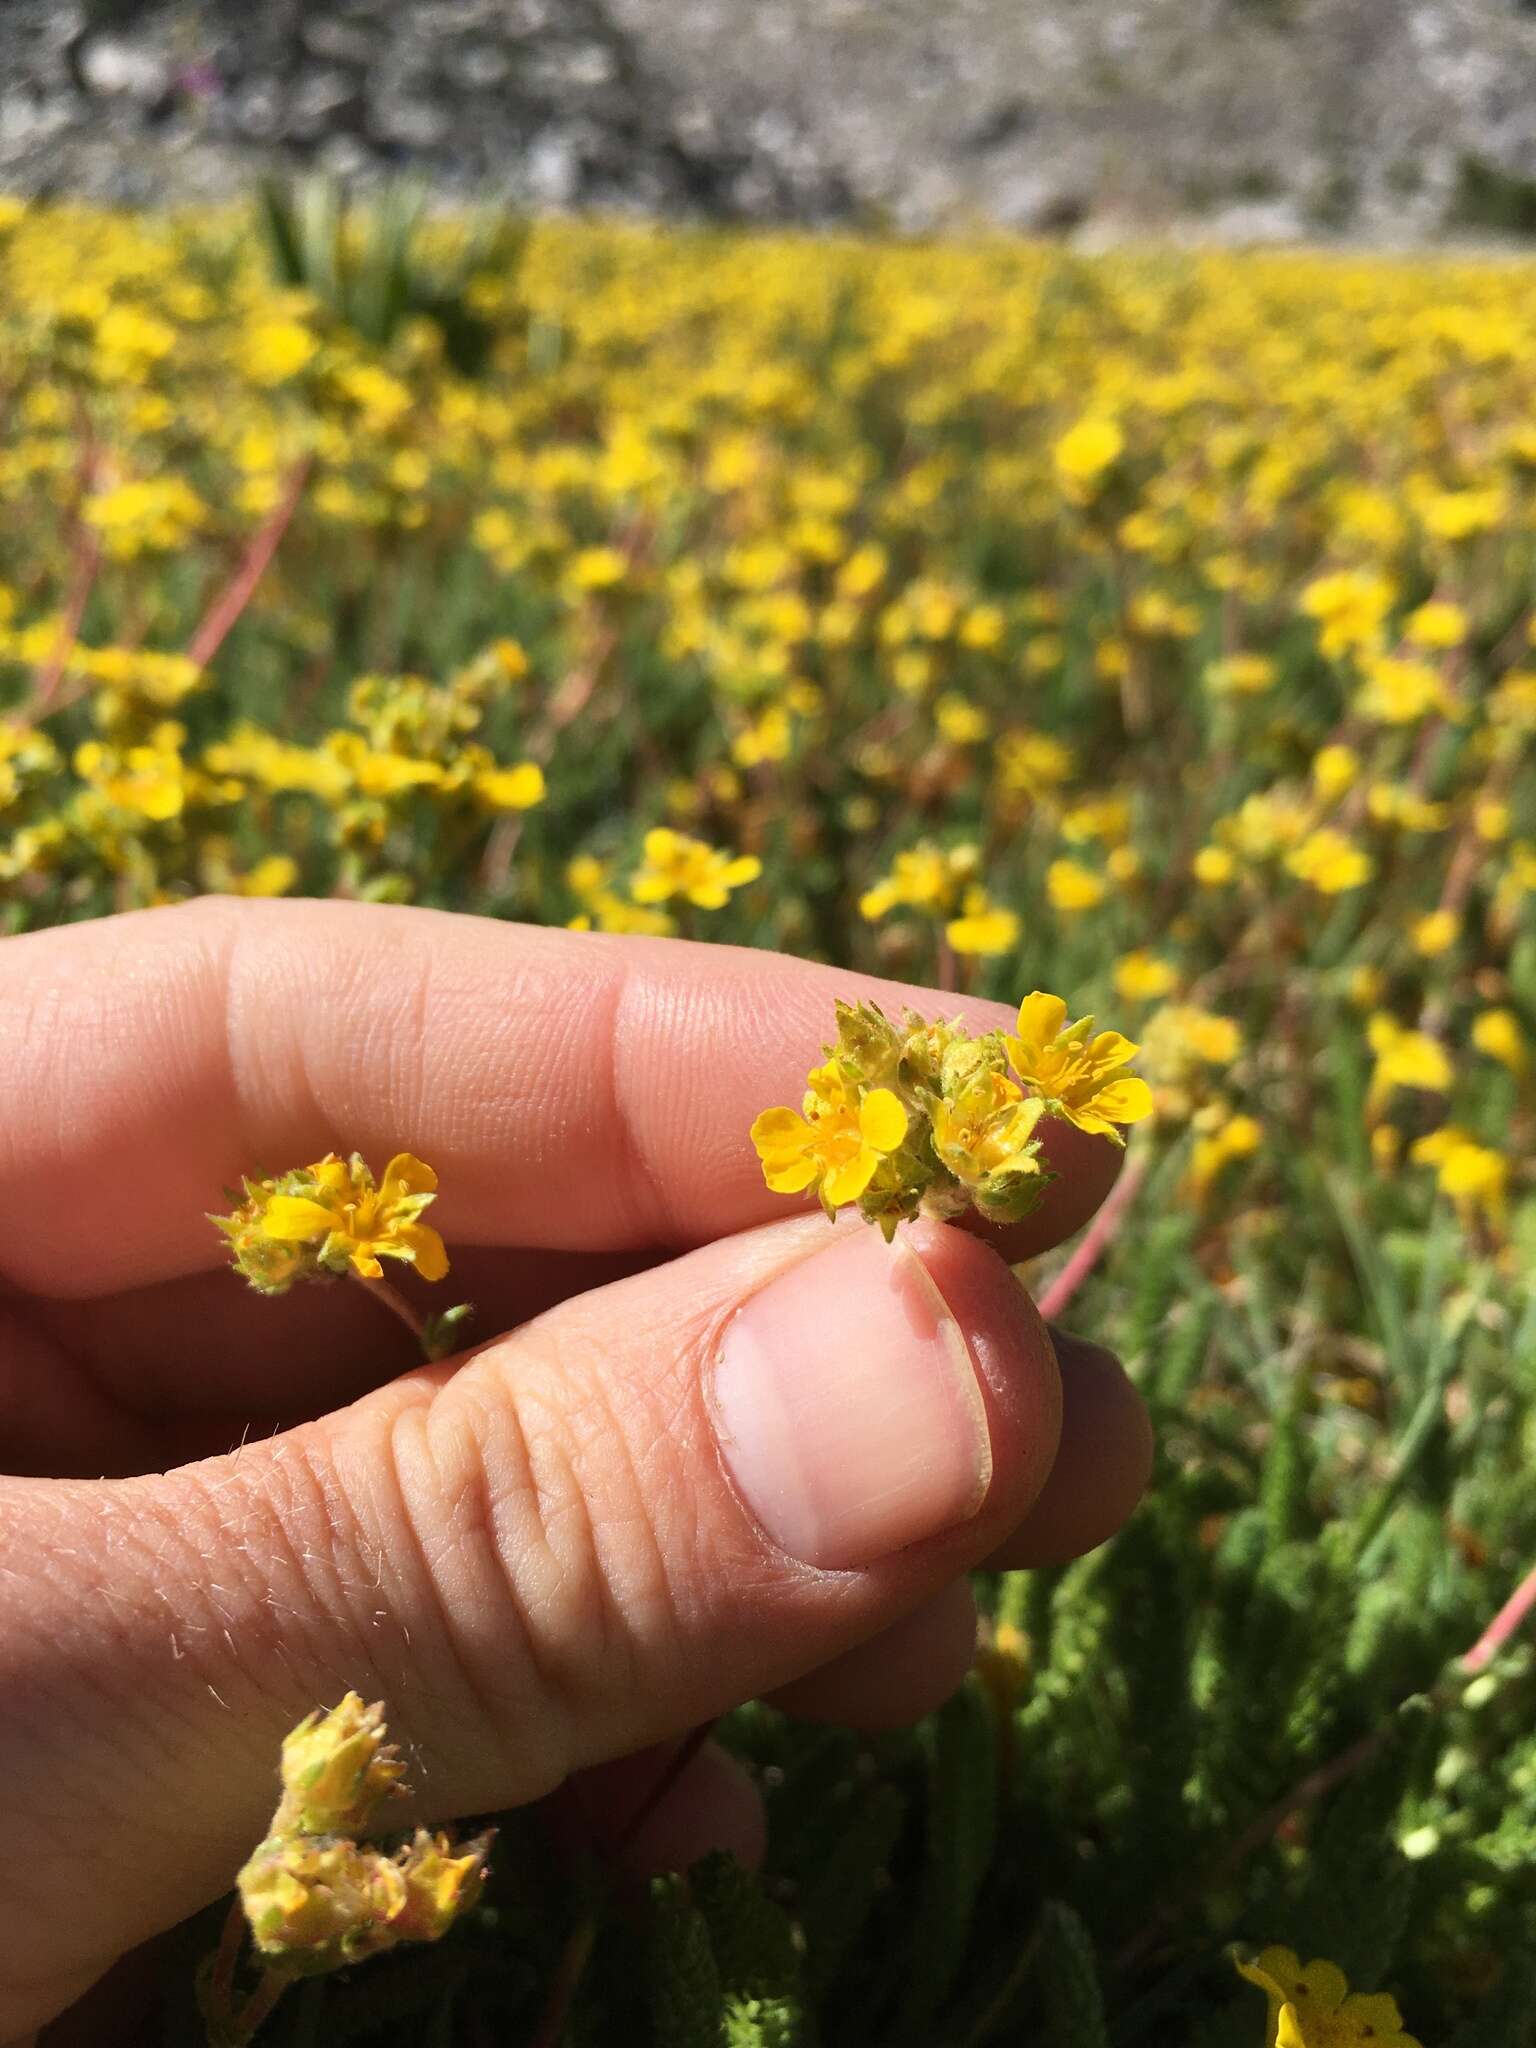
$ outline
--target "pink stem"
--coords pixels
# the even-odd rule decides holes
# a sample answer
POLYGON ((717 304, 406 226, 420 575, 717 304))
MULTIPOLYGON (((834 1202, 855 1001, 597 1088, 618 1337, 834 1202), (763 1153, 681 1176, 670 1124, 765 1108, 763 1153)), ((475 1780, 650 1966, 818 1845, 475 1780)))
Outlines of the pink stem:
POLYGON ((309 473, 310 463, 307 456, 295 465, 281 499, 253 537, 235 575, 204 615, 187 649, 188 659, 200 669, 208 665, 242 614, 266 570, 299 504, 309 473))
POLYGON ((1486 1627, 1476 1642, 1460 1659, 1461 1670, 1473 1675, 1485 1668, 1507 1644, 1536 1606, 1536 1566, 1533 1566, 1486 1627))
POLYGON ((1074 1252, 1036 1304, 1043 1319, 1051 1320, 1063 1311, 1092 1272, 1112 1240, 1147 1174, 1146 1153, 1139 1153, 1127 1161, 1122 1173, 1074 1252))

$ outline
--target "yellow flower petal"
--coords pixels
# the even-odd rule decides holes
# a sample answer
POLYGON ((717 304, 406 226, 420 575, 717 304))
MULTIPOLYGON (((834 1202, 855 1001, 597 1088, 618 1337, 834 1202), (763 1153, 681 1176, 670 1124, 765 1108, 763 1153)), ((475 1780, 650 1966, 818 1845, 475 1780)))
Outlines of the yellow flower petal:
POLYGON ((280 1242, 310 1242, 330 1235, 339 1221, 334 1211, 307 1197, 274 1195, 267 1203, 260 1220, 261 1231, 268 1237, 280 1242))
POLYGON ((866 1144, 881 1153, 890 1153, 899 1147, 907 1134, 908 1116, 905 1108, 895 1094, 888 1089, 876 1088, 866 1096, 859 1109, 859 1130, 866 1144))
POLYGON ((788 1107, 775 1107, 764 1111, 753 1121, 750 1133, 753 1144, 760 1154, 804 1145, 811 1136, 810 1126, 800 1114, 788 1107))
POLYGON ((414 1155, 403 1151, 390 1159, 385 1171, 380 1189, 386 1200, 394 1200, 398 1197, 434 1193, 438 1186, 438 1177, 435 1170, 414 1155))
POLYGON ((1067 1022, 1067 1006, 1061 997, 1035 990, 1020 1005, 1018 1020, 1018 1036, 1026 1046, 1038 1048, 1047 1044, 1062 1032, 1067 1022))
POLYGON ((770 1190, 777 1193, 790 1194, 802 1191, 818 1178, 819 1165, 809 1153, 803 1153, 796 1157, 764 1158, 763 1165, 765 1182, 770 1190))
MULTIPOLYGON (((445 1245, 439 1233, 430 1226, 418 1222, 399 1226, 392 1234, 392 1243, 410 1253, 415 1269, 427 1282, 439 1281, 446 1276, 449 1266, 445 1245)), ((392 1245, 380 1244, 379 1250, 390 1250, 392 1245)))
POLYGON ((867 1188, 878 1166, 878 1155, 866 1146, 855 1159, 834 1168, 827 1174, 822 1187, 823 1199, 834 1208, 857 1201, 867 1188))
POLYGON ((1127 1124, 1140 1121, 1152 1113, 1154 1104, 1151 1088, 1138 1076, 1125 1076, 1109 1082, 1095 1092, 1092 1101, 1093 1109, 1116 1124, 1127 1124))

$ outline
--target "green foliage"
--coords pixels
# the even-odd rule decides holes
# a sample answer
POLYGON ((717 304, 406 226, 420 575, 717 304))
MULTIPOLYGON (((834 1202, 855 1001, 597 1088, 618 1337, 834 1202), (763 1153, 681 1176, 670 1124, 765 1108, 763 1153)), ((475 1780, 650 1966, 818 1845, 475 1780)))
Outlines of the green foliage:
POLYGON ((503 216, 487 215, 475 222, 438 225, 435 235, 426 219, 427 188, 404 179, 365 201, 352 201, 335 177, 314 173, 294 178, 266 177, 257 187, 258 208, 274 275, 281 284, 311 294, 334 318, 372 346, 386 347, 410 320, 427 319, 440 330, 447 359, 461 374, 476 375, 486 364, 497 329, 474 309, 476 280, 515 278, 526 239, 526 227, 503 216))

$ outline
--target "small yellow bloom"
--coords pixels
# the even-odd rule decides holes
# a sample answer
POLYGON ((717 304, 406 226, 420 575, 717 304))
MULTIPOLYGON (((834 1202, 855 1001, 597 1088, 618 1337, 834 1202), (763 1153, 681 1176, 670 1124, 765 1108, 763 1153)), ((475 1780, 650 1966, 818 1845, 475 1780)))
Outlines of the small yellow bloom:
POLYGON ((1195 1202, 1202 1202, 1215 1181, 1230 1162, 1250 1155, 1259 1149, 1263 1136, 1262 1126, 1250 1115, 1238 1114, 1228 1118, 1212 1130, 1203 1131, 1194 1141, 1186 1186, 1195 1202))
POLYGON ((1049 863, 1046 876, 1046 891, 1052 906, 1059 911, 1070 913, 1094 908, 1102 902, 1107 892, 1107 883, 1102 875, 1072 859, 1060 858, 1049 863))
POLYGON ((763 870, 756 856, 735 856, 664 826, 647 831, 643 843, 643 862, 630 880, 630 894, 638 905, 660 904, 678 895, 699 909, 720 909, 728 903, 732 891, 757 879, 763 870))
POLYGON ((231 1215, 211 1218, 230 1242, 234 1264, 260 1292, 281 1293, 299 1277, 352 1272, 367 1280, 382 1278, 382 1257, 408 1262, 428 1281, 442 1280, 449 1268, 440 1234, 419 1219, 435 1197, 438 1183, 434 1170, 409 1152, 393 1156, 378 1184, 360 1155, 345 1160, 333 1155, 274 1180, 244 1181, 246 1199, 231 1215))
POLYGON ((1528 1059, 1525 1035, 1516 1014, 1508 1008, 1494 1008, 1480 1014, 1474 1021, 1471 1033, 1472 1042, 1477 1049, 1501 1063, 1517 1076, 1524 1072, 1528 1059))
POLYGON ((890 872, 860 896, 859 913, 867 921, 876 921, 898 907, 913 909, 935 916, 947 915, 975 876, 980 858, 979 848, 970 842, 946 848, 927 840, 896 855, 890 872))
POLYGON ((1441 957, 1455 944, 1460 932, 1460 918, 1448 909, 1438 909, 1413 920, 1410 926, 1410 937, 1414 948, 1422 957, 1433 959, 1441 957))
POLYGON ((474 787, 477 795, 492 809, 519 811, 534 807, 544 799, 546 779, 537 763, 526 761, 511 766, 488 769, 474 776, 474 787))
POLYGON ((1242 696, 1263 694, 1273 687, 1278 677, 1278 666, 1272 658, 1254 653, 1236 653, 1207 664, 1203 672, 1205 687, 1215 696, 1242 696))
POLYGON ((1310 833, 1285 859, 1287 869, 1323 894, 1336 895, 1361 886, 1374 874, 1374 861, 1341 832, 1329 827, 1322 827, 1310 833))
POLYGON ((1416 608, 1405 621, 1405 634, 1408 640, 1419 647, 1435 650, 1457 647, 1466 639, 1468 630, 1467 616, 1460 606, 1444 600, 1430 600, 1416 608))
POLYGON ((1229 849, 1209 843, 1197 851, 1192 862, 1192 871, 1196 880, 1204 887, 1219 887, 1231 882, 1236 872, 1236 859, 1229 849))
POLYGON ((1139 1048, 1116 1031, 1093 1034, 1091 1016, 1068 1025, 1066 1003, 1059 997, 1036 990, 1021 1003, 1016 1034, 1005 1041, 1019 1080, 1043 1100, 1048 1113, 1063 1118, 1085 1131, 1125 1143, 1121 1126, 1140 1121, 1153 1111, 1151 1090, 1143 1079, 1117 1072, 1134 1058, 1139 1048))
POLYGON ((1332 802, 1353 786, 1360 773, 1360 759, 1355 750, 1342 744, 1334 743, 1321 748, 1313 759, 1312 774, 1314 785, 1325 802, 1332 802))
POLYGON ((899 1098, 888 1088, 874 1088, 856 1103, 834 1065, 813 1070, 802 1115, 786 1107, 763 1111, 751 1126, 751 1138, 760 1158, 767 1186, 777 1193, 797 1193, 813 1185, 828 1214, 863 1197, 881 1164, 901 1148, 908 1131, 908 1114, 899 1098))
POLYGON ((1113 971, 1113 985, 1117 995, 1129 1002, 1154 1001, 1171 992, 1177 985, 1177 972, 1170 962, 1143 949, 1138 949, 1122 956, 1115 964, 1113 971))
POLYGON ((1367 1100, 1373 1104, 1399 1087, 1430 1093, 1446 1093, 1452 1085, 1453 1071, 1449 1057, 1440 1042, 1422 1032, 1405 1029, 1384 1012, 1372 1016, 1367 1023, 1367 1038, 1376 1060, 1367 1100))
POLYGON ((1501 1228, 1506 1216, 1509 1166, 1503 1153, 1483 1145, 1457 1126, 1448 1125, 1419 1139, 1409 1151, 1413 1163, 1434 1166, 1440 1191, 1450 1198, 1465 1225, 1480 1217, 1501 1228))
POLYGON ((1087 496, 1120 458, 1125 446, 1123 433, 1115 419, 1105 416, 1088 415, 1080 419, 1056 443, 1052 456, 1058 475, 1072 496, 1087 496))
POLYGON ((1010 952, 1018 941, 1022 922, 1016 913, 994 903, 984 888, 972 887, 966 893, 962 915, 945 926, 947 941, 954 952, 961 955, 990 957, 1010 952))
POLYGON ((1239 1973, 1266 1993, 1269 2003, 1267 2048, 1420 2048, 1420 2044, 1404 2032, 1399 2008, 1388 1994, 1351 1993, 1344 1973, 1332 1962, 1318 1958, 1303 1966, 1293 1950, 1271 1945, 1252 1962, 1236 1960, 1239 1973))

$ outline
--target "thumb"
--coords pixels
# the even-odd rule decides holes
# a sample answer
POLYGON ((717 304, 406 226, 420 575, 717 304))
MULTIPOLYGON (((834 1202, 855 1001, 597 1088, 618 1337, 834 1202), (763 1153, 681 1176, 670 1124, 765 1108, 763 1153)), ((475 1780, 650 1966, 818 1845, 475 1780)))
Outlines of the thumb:
POLYGON ((271 1808, 277 1741, 300 1714, 353 1688, 387 1702, 392 1734, 406 1746, 419 1817, 437 1820, 541 1797, 574 1770, 663 1739, 848 1651, 997 1548, 1043 1486, 1056 1451, 1061 1397, 1051 1345, 1031 1304, 999 1256, 966 1232, 923 1221, 884 1244, 877 1232, 812 1217, 760 1228, 569 1301, 457 1364, 415 1371, 321 1421, 167 1475, 107 1484, 3 1482, 8 1569, 0 1577, 0 1779, 20 1801, 0 1882, 0 1920, 34 1970, 34 2012, 0 2004, 0 2040, 45 2016, 47 1974, 84 1973, 224 1888, 271 1808), (83 1925, 79 1902, 82 1831, 104 1892, 83 1925))

